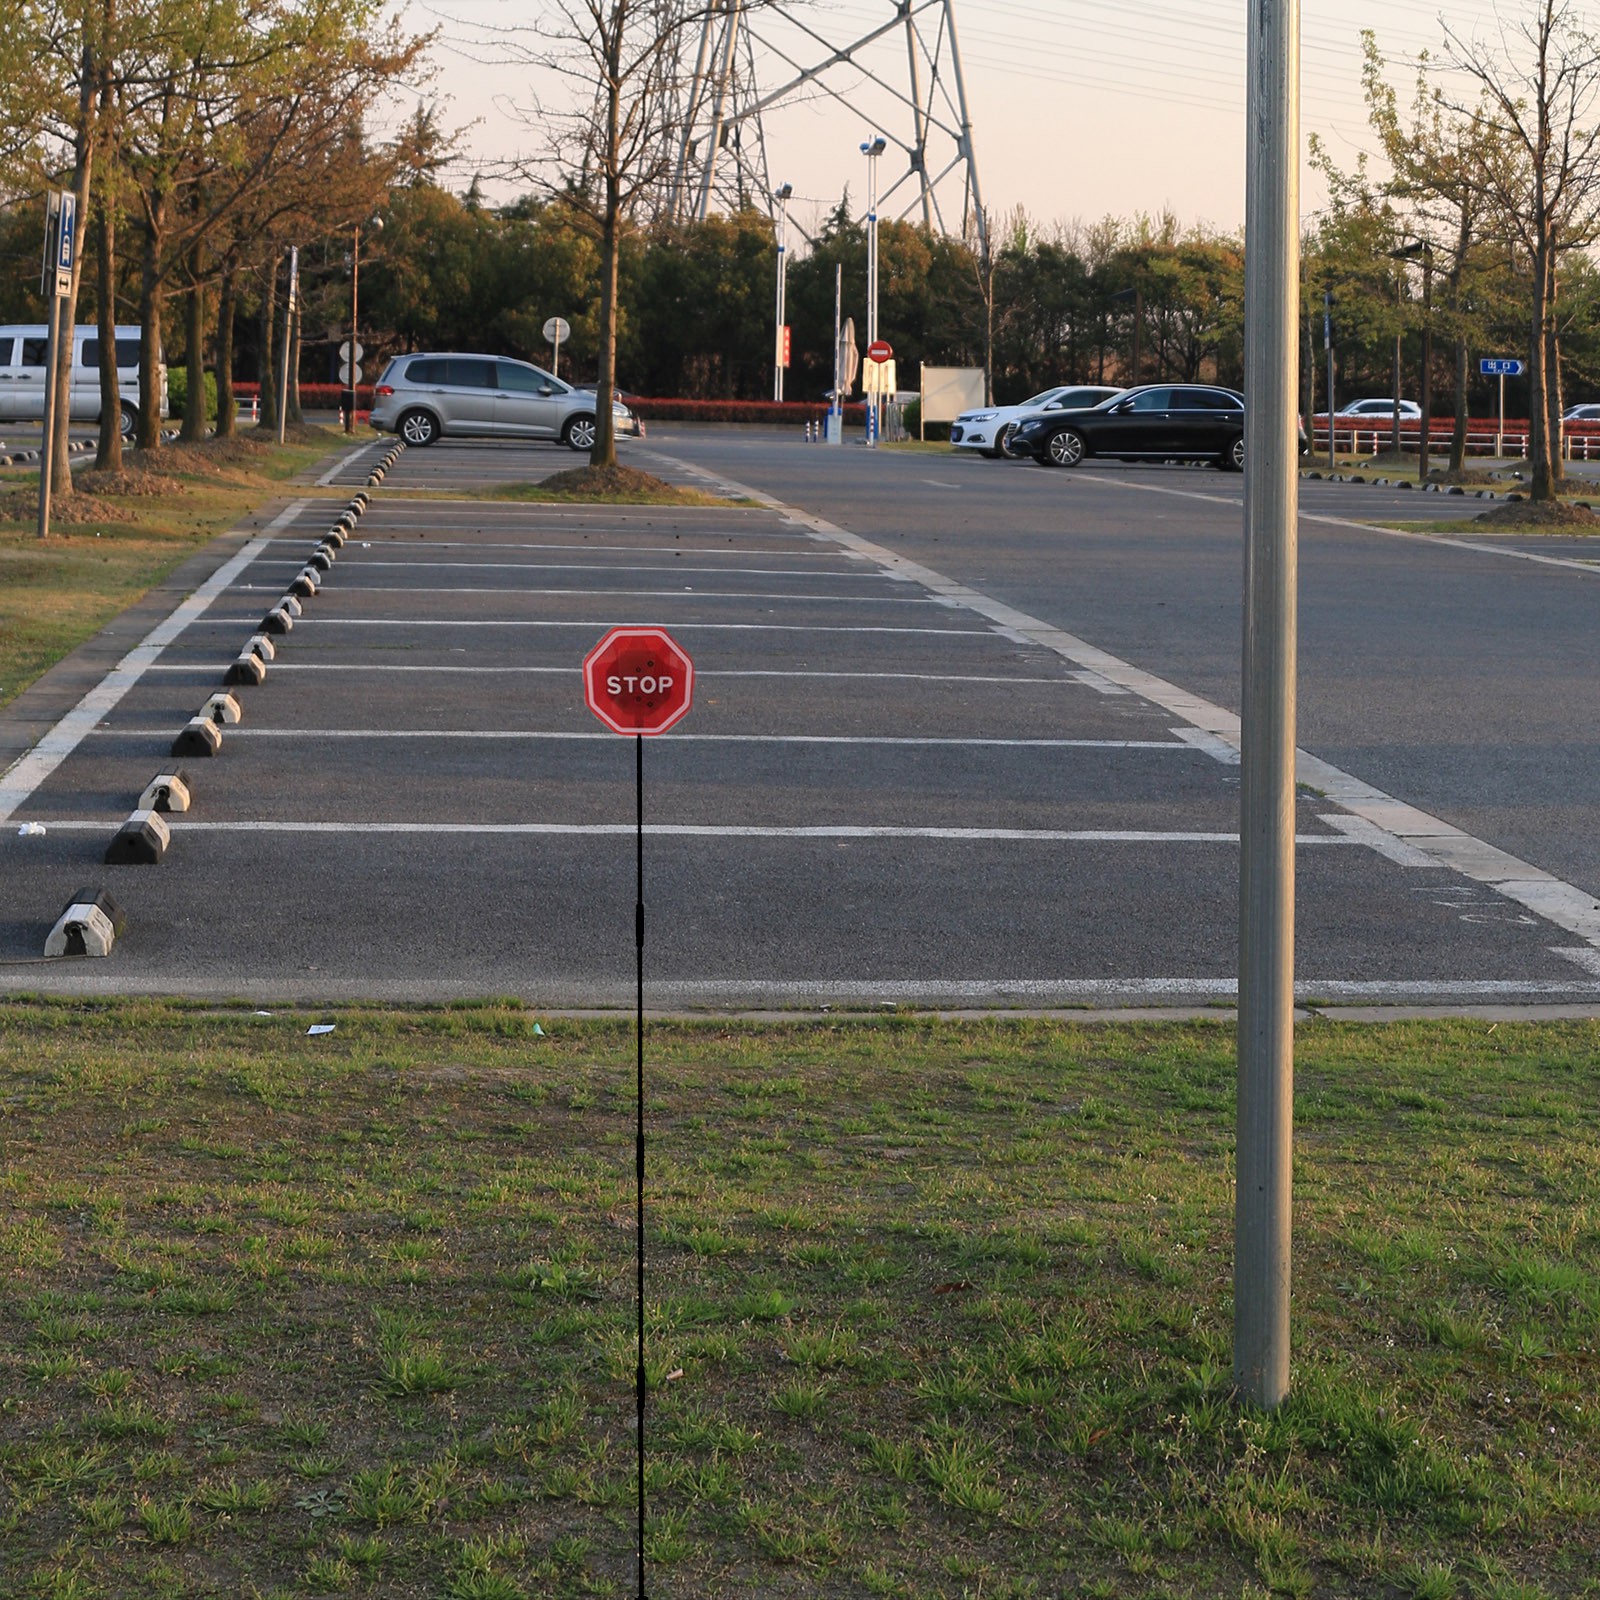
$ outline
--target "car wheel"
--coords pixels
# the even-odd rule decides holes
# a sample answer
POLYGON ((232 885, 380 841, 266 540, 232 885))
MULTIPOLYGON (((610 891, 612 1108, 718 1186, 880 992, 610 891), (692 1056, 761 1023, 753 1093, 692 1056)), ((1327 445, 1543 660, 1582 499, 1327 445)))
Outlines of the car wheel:
POLYGON ((439 424, 431 413, 421 409, 408 411, 401 416, 396 430, 408 446, 425 447, 435 442, 439 436, 439 424))
POLYGON ((1070 468, 1080 464, 1086 452, 1084 438, 1073 429, 1060 429, 1050 435, 1042 458, 1052 466, 1070 468))
POLYGON ((579 415, 569 419, 563 431, 562 440, 569 448, 579 452, 588 452, 593 449, 597 431, 596 418, 588 415, 579 415))
POLYGON ((1243 470, 1245 453, 1244 439, 1241 433, 1225 449, 1219 463, 1223 470, 1239 472, 1243 470))
POLYGON ((137 408, 126 402, 121 402, 119 409, 119 429, 121 436, 125 439, 132 438, 137 430, 139 414, 137 408))
POLYGON ((995 437, 995 445, 993 449, 982 453, 992 459, 1001 459, 1010 455, 1009 443, 1015 431, 1015 424, 1009 424, 1002 427, 995 437))

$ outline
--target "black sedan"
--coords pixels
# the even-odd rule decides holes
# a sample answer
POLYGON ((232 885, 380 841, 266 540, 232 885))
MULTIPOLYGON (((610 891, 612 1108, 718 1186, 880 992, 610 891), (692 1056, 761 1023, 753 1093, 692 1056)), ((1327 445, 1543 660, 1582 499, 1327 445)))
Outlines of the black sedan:
POLYGON ((1091 455, 1133 461, 1211 460, 1226 471, 1243 469, 1244 400, 1235 390, 1203 385, 1151 385, 1129 389, 1093 408, 1034 417, 1021 424, 1007 441, 1010 455, 1031 457, 1043 466, 1074 467, 1091 455))

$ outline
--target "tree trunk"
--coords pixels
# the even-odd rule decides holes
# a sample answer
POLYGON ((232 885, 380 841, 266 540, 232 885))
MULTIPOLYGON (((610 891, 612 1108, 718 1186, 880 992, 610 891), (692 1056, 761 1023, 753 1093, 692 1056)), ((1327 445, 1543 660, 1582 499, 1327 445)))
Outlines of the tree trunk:
POLYGON ((115 335, 115 207, 108 196, 102 196, 96 233, 97 309, 97 329, 99 341, 99 377, 101 408, 96 465, 98 471, 119 471, 123 463, 120 386, 115 335))
POLYGON ((614 202, 614 185, 608 183, 607 209, 602 225, 602 252, 599 314, 600 318, 599 368, 595 408, 595 436, 590 455, 590 466, 613 467, 617 462, 612 404, 615 383, 619 234, 619 223, 614 202))
POLYGON ((1452 475, 1463 473, 1465 466, 1468 426, 1468 404, 1469 362, 1468 343, 1465 333, 1461 332, 1457 336, 1455 348, 1454 419, 1450 448, 1449 469, 1452 475))
POLYGON ((1548 245, 1540 231, 1533 260, 1530 336, 1528 450, 1531 473, 1530 496, 1534 502, 1550 500, 1555 492, 1549 437, 1549 385, 1547 367, 1548 344, 1546 336, 1549 312, 1548 297, 1550 277, 1548 245))
POLYGON ((186 325, 186 368, 187 378, 184 413, 180 437, 185 443, 201 443, 206 437, 207 413, 204 375, 205 291, 200 275, 201 269, 200 249, 196 247, 189 260, 191 279, 185 295, 186 325))
POLYGON ((72 391, 71 379, 78 295, 82 276, 82 235, 88 223, 91 175, 95 140, 94 121, 96 70, 93 48, 86 37, 81 57, 78 112, 75 140, 75 163, 72 183, 79 233, 67 295, 62 301, 55 369, 56 414, 50 447, 52 451, 52 495, 58 498, 69 498, 73 492, 68 444, 72 391))
POLYGON ((1557 286, 1552 283, 1551 310, 1546 339, 1546 382, 1547 404, 1546 430, 1550 446, 1552 465, 1552 482, 1558 494, 1565 477, 1563 446, 1563 392, 1559 329, 1554 313, 1557 286))
POLYGON ((277 371, 275 334, 276 330, 275 305, 277 278, 275 258, 267 276, 261 307, 258 364, 259 412, 259 427, 270 432, 275 439, 278 418, 277 371))
POLYGON ((159 281, 160 238, 165 215, 165 196, 158 191, 151 196, 143 234, 141 258, 140 307, 141 334, 140 347, 140 373, 141 397, 135 443, 140 450, 160 449, 162 417, 160 371, 162 352, 162 300, 159 281))
POLYGON ((599 361, 596 395, 595 437, 590 456, 590 466, 609 467, 617 465, 612 407, 614 394, 621 211, 619 167, 622 158, 621 129, 622 54, 629 13, 628 0, 615 0, 607 26, 611 32, 605 39, 606 93, 606 122, 602 160, 605 200, 602 228, 599 361))
POLYGON ((236 270, 231 261, 222 272, 219 289, 216 361, 217 415, 216 438, 233 438, 236 433, 236 404, 232 378, 234 331, 235 276, 236 270))

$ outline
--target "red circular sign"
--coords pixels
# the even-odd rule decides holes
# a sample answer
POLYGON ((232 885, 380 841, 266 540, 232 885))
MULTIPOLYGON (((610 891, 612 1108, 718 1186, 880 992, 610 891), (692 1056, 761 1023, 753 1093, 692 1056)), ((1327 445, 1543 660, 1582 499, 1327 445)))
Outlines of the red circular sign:
POLYGON ((662 733, 682 719, 692 707, 693 665, 686 652, 661 628, 621 627, 609 631, 586 657, 583 666, 586 705, 604 724, 621 735, 653 735, 662 733))
POLYGON ((893 352, 891 345, 885 340, 876 340, 868 346, 866 353, 869 360, 880 363, 886 362, 892 358, 893 352))

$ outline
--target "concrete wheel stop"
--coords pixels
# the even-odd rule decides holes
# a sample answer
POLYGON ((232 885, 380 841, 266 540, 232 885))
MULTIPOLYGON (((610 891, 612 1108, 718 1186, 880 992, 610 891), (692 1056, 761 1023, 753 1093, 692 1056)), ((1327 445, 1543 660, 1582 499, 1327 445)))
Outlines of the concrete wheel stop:
POLYGON ((170 843, 170 830, 164 818, 152 810, 142 809, 132 813, 110 842, 104 858, 107 864, 127 865, 160 863, 170 843))
POLYGON ((125 930, 126 920, 122 910, 108 892, 85 886, 76 891, 48 935, 43 952, 47 958, 73 956, 105 957, 110 955, 116 939, 125 930))

